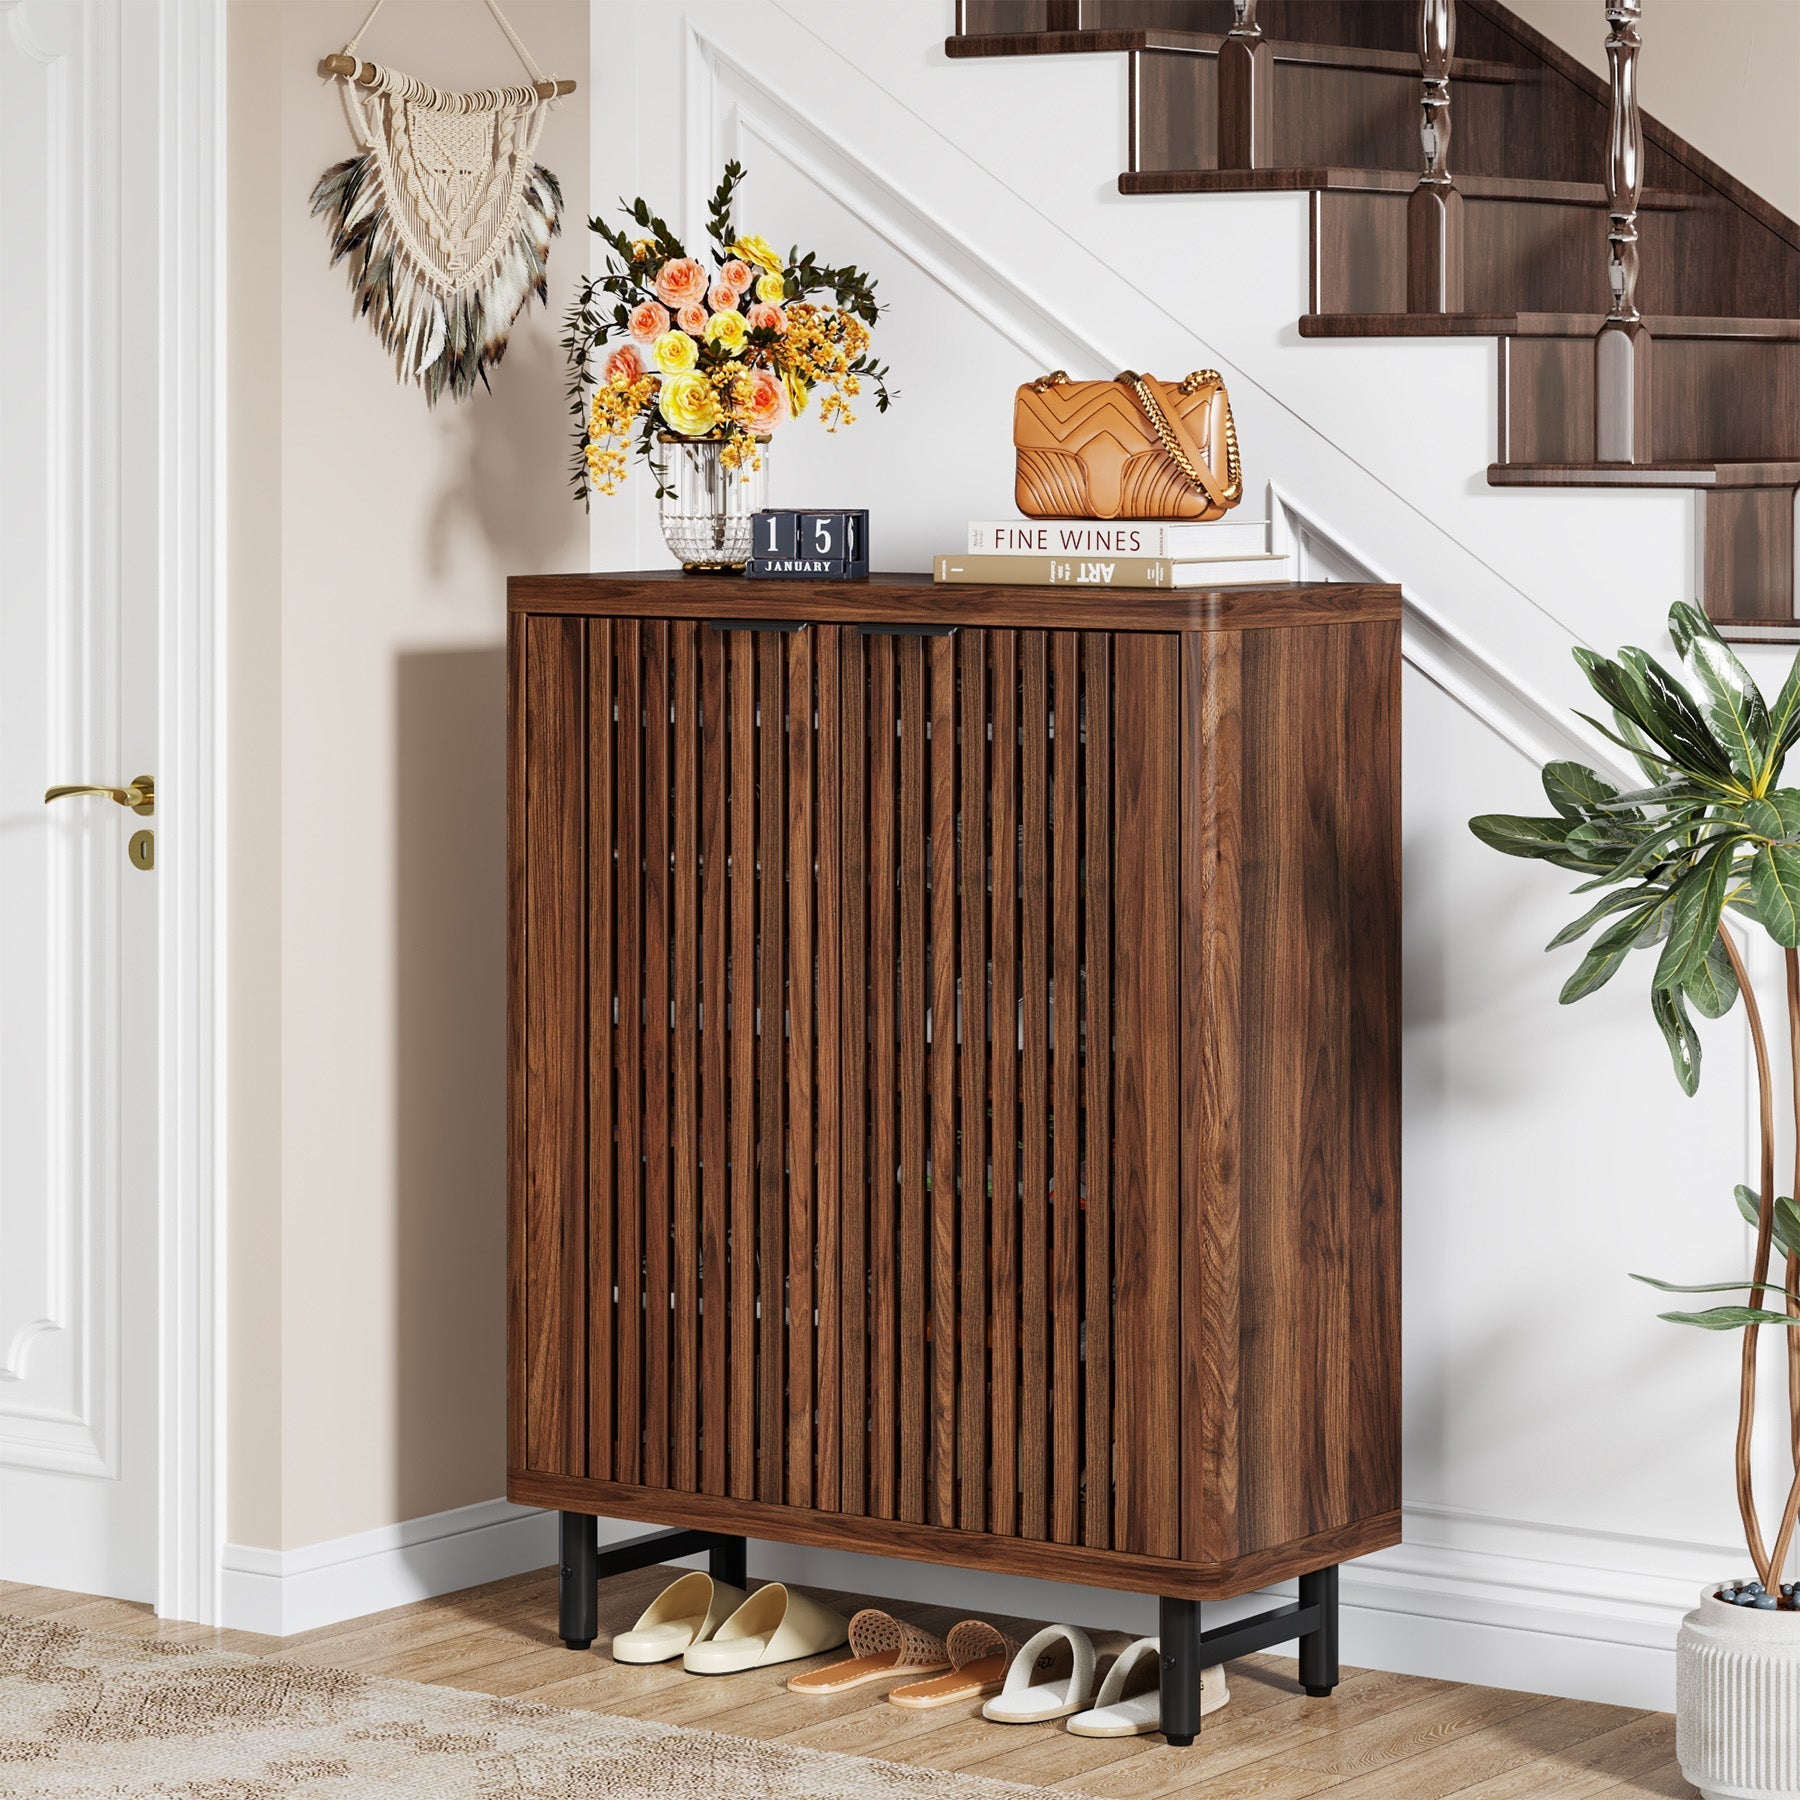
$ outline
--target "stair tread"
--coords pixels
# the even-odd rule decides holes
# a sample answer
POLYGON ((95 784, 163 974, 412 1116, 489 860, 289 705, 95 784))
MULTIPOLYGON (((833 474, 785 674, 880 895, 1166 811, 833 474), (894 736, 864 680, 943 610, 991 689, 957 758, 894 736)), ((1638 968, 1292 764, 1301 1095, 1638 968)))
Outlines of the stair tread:
POLYGON ((1490 486, 1563 486, 1661 488, 1773 488, 1800 487, 1800 461, 1660 461, 1635 465, 1596 463, 1496 463, 1489 466, 1487 477, 1490 486))
MULTIPOLYGON (((1142 170, 1122 173, 1117 183, 1123 194, 1197 194, 1227 192, 1362 190, 1409 193, 1419 184, 1419 171, 1352 167, 1312 167, 1227 170, 1212 168, 1142 170)), ((1456 186, 1466 199, 1511 199, 1606 208, 1609 199, 1604 184, 1494 175, 1456 175, 1456 186)), ((1679 211, 1709 204, 1704 196, 1669 189, 1645 188, 1639 210, 1679 211)))
MULTIPOLYGON (((1153 28, 1117 28, 1053 32, 952 35, 945 40, 946 55, 960 59, 1055 54, 1081 54, 1159 51, 1215 56, 1224 40, 1222 34, 1153 28)), ((1344 45, 1270 39, 1274 61, 1350 69, 1420 79, 1419 57, 1410 53, 1344 45)), ((1529 78, 1534 72, 1524 63, 1457 57, 1452 66, 1452 79, 1500 85, 1529 78)))
MULTIPOLYGON (((1346 313, 1302 315, 1298 325, 1302 337, 1325 338, 1502 336, 1507 337, 1590 337, 1599 331, 1606 315, 1599 313, 1491 312, 1444 314, 1416 313, 1346 313)), ((1775 342, 1800 341, 1800 319, 1726 316, 1645 315, 1644 322, 1654 338, 1707 339, 1723 338, 1775 342)))

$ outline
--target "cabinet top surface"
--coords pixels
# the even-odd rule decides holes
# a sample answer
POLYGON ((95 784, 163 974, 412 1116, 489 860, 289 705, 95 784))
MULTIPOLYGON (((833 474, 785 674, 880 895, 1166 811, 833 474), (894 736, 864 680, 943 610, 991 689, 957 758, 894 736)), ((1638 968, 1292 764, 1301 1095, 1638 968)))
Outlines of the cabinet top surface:
POLYGON ((1224 630, 1394 620, 1400 617, 1399 587, 1337 583, 1285 583, 1256 587, 1159 589, 939 584, 923 573, 877 574, 860 580, 749 579, 740 575, 663 570, 515 576, 507 583, 510 612, 630 617, 644 616, 777 624, 842 623, 935 629, 964 625, 1046 629, 1096 629, 1157 632, 1224 630))

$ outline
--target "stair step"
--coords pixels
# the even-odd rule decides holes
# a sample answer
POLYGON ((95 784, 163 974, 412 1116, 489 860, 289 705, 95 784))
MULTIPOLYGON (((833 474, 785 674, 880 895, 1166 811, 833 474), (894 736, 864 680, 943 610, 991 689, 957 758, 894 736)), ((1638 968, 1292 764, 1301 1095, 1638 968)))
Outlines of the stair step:
MULTIPOLYGON (((1044 55, 1155 52, 1216 58, 1224 35, 1173 29, 1137 28, 986 34, 947 37, 945 55, 959 59, 1044 55)), ((1417 53, 1352 46, 1287 40, 1270 42, 1275 62, 1403 77, 1416 85, 1421 75, 1417 53)), ((1452 80, 1466 83, 1508 84, 1533 77, 1533 72, 1526 64, 1459 57, 1452 64, 1452 80)))
POLYGON ((1724 489, 1792 489, 1800 486, 1800 461, 1721 461, 1633 463, 1493 463, 1487 470, 1488 484, 1498 487, 1578 487, 1724 489))
MULTIPOLYGON (((1309 313, 1299 319, 1300 336, 1311 338, 1423 338, 1476 336, 1592 338, 1604 324, 1605 314, 1542 312, 1483 313, 1309 313)), ((1718 339, 1776 342, 1800 341, 1800 319, 1673 315, 1645 315, 1644 321, 1653 338, 1718 339)))

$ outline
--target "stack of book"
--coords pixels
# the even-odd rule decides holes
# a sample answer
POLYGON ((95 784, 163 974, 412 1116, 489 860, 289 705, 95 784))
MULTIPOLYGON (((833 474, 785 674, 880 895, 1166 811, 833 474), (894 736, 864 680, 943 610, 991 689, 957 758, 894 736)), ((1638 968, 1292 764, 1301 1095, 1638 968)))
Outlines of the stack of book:
POLYGON ((1206 588, 1286 582, 1292 578, 1289 554, 1271 550, 1269 521, 1229 519, 1208 522, 1051 519, 970 522, 966 553, 936 557, 934 572, 936 582, 981 585, 1093 585, 1140 588, 1206 588))

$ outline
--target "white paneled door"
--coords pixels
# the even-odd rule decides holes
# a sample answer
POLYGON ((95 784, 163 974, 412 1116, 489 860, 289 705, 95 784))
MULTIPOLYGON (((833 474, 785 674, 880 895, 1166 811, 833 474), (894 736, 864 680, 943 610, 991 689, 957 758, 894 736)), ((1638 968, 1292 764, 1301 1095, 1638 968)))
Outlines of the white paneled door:
POLYGON ((133 7, 129 0, 0 0, 0 1577, 144 1600, 156 1597, 158 1552, 157 873, 133 863, 132 837, 161 823, 102 795, 44 799, 55 784, 122 787, 155 775, 157 673, 155 247, 134 242, 131 173, 156 147, 132 144, 133 7))

